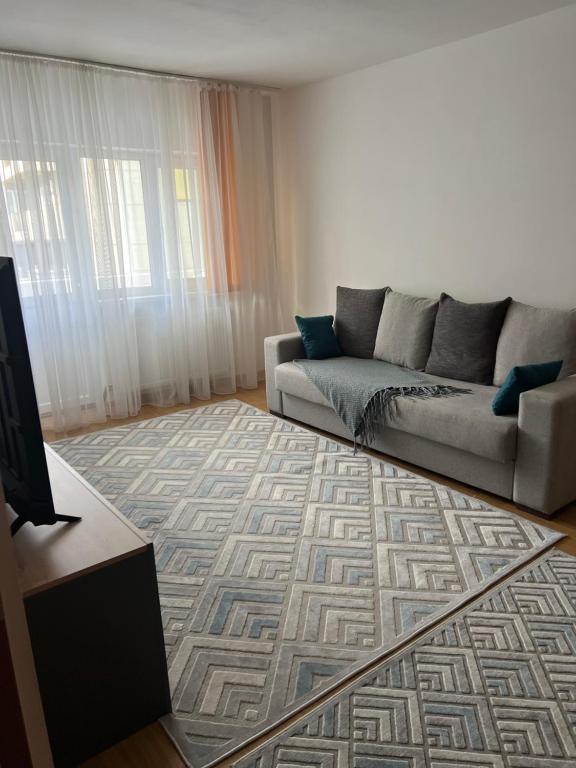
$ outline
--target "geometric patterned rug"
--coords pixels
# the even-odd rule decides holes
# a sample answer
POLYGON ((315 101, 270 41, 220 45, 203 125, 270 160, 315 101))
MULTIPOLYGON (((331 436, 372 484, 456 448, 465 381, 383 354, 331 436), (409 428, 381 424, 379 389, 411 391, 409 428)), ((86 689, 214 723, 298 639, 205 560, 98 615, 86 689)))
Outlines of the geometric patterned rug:
POLYGON ((52 447, 154 542, 174 712, 164 720, 165 727, 191 767, 202 768, 286 719, 411 636, 412 632, 457 609, 560 538, 556 532, 362 453, 354 456, 351 448, 240 402, 233 400, 60 441, 52 447))
POLYGON ((576 558, 555 550, 438 628, 368 674, 249 755, 233 764, 234 768, 278 768, 284 766, 347 768, 573 768, 576 764, 576 558))

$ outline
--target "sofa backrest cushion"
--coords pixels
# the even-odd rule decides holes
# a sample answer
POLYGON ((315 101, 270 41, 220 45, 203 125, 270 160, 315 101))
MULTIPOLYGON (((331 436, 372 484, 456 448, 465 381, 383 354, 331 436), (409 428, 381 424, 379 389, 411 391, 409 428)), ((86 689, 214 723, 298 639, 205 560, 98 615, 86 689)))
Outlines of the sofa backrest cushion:
POLYGON ((341 351, 344 355, 362 358, 372 358, 374 350, 376 336, 387 288, 377 289, 356 289, 337 286, 337 303, 335 323, 335 331, 341 351))
POLYGON ((511 301, 510 297, 498 302, 469 304, 458 301, 443 293, 440 298, 440 303, 436 318, 431 351, 425 370, 429 374, 484 384, 492 384, 493 380, 497 344, 507 310, 511 301))
POLYGON ((564 360, 559 379, 576 373, 576 310, 567 310, 539 308, 513 301, 509 309, 498 341, 493 383, 497 386, 501 386, 512 368, 516 366, 543 363, 552 360, 564 360))
POLYGON ((438 300, 417 297, 390 290, 386 295, 375 342, 374 357, 393 364, 416 370, 424 370, 430 351, 436 315, 439 304, 438 300))

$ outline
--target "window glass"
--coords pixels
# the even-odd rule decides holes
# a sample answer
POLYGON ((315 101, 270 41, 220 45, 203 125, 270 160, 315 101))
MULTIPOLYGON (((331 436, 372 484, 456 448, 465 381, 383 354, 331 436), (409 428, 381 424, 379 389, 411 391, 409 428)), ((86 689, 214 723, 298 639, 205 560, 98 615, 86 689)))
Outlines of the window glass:
POLYGON ((0 161, 0 177, 6 202, 11 237, 16 244, 27 241, 64 239, 60 197, 58 191, 56 177, 56 166, 54 162, 35 162, 16 160, 16 161, 0 161))
MULTIPOLYGON (((37 269, 30 265, 30 260, 24 256, 26 244, 49 245, 56 248, 65 238, 60 194, 58 184, 56 162, 46 161, 0 160, 0 186, 4 201, 8 227, 15 251, 16 258, 15 263, 18 274, 21 294, 24 297, 33 295, 33 284, 36 284, 36 290, 42 293, 42 286, 37 269)), ((63 281, 69 290, 69 270, 60 264, 59 270, 55 267, 50 271, 49 282, 63 281)))
POLYGON ((111 289, 118 280, 129 289, 152 286, 141 168, 140 161, 131 159, 104 159, 82 158, 81 163, 97 284, 99 289, 111 289))
POLYGON ((200 227, 198 204, 199 199, 198 190, 198 176, 197 171, 186 168, 175 168, 174 172, 175 192, 178 222, 178 233, 184 270, 188 278, 196 278, 205 275, 205 266, 200 227))

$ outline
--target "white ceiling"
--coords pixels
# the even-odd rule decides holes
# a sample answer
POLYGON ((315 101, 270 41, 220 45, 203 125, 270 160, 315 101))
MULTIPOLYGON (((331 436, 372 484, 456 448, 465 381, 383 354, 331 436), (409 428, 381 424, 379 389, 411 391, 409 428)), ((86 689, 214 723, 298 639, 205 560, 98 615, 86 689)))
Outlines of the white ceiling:
POLYGON ((106 62, 120 65, 284 87, 322 79, 406 55, 480 33, 571 4, 576 0, 0 0, 0 48, 106 62))

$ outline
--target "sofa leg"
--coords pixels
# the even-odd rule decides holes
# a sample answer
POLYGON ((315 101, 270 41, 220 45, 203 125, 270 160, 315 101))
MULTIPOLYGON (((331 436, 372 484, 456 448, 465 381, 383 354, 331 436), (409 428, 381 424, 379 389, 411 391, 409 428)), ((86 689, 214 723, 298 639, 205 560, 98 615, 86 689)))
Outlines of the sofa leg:
POLYGON ((283 414, 274 410, 269 409, 269 413, 279 418, 284 419, 285 417, 283 414))
POLYGON ((543 520, 550 520, 555 514, 559 510, 555 510, 554 512, 547 514, 543 512, 525 505, 514 502, 515 507, 520 511, 530 514, 543 520))

